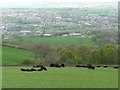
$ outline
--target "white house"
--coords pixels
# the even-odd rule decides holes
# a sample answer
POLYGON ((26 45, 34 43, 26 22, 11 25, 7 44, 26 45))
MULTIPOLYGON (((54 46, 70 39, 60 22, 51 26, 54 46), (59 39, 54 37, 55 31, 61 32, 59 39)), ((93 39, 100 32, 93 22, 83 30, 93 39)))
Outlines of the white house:
POLYGON ((52 36, 52 34, 44 34, 44 36, 48 37, 52 36))
POLYGON ((72 36, 82 36, 82 34, 80 33, 72 33, 68 35, 72 36))

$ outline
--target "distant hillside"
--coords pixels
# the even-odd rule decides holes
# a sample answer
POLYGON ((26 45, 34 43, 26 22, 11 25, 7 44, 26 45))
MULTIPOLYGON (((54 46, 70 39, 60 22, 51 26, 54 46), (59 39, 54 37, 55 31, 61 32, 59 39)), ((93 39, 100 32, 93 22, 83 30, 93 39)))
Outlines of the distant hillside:
MULTIPOLYGON (((2 33, 3 34, 5 38, 9 38, 24 37, 35 36, 39 36, 45 33, 50 33, 67 31, 68 32, 75 31, 90 30, 117 30, 118 24, 118 7, 112 6, 108 3, 109 4, 99 4, 87 7, 88 4, 81 8, 28 8, 21 8, 23 9, 17 8, 3 9, 2 12, 2 23, 0 26, 2 33)), ((80 2, 79 5, 81 5, 80 2)))
POLYGON ((6 42, 26 42, 33 43, 48 44, 58 44, 62 45, 60 44, 67 45, 94 45, 94 43, 91 38, 87 37, 36 37, 32 38, 23 38, 13 39, 3 40, 4 42, 8 41, 6 42))
POLYGON ((8 65, 21 64, 24 60, 32 58, 32 53, 28 51, 14 48, 5 46, 3 46, 2 49, 2 64, 4 65, 8 65))

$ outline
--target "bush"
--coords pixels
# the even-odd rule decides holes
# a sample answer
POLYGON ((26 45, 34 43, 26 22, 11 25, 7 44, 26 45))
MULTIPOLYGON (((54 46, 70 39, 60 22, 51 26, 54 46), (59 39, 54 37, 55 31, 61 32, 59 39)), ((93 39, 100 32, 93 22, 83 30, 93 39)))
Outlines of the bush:
POLYGON ((27 60, 25 60, 21 63, 25 65, 35 64, 35 61, 26 59, 27 60))

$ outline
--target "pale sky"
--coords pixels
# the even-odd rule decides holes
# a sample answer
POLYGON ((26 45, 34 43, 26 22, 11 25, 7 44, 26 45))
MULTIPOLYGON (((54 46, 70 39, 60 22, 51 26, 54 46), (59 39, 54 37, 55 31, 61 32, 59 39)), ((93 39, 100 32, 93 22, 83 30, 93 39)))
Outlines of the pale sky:
POLYGON ((43 5, 43 7, 45 3, 45 6, 47 2, 47 5, 50 4, 52 5, 52 3, 58 3, 56 4, 65 3, 71 3, 80 2, 78 3, 89 2, 89 3, 92 2, 90 3, 96 2, 94 3, 99 2, 116 2, 116 3, 120 0, 0 0, 0 7, 20 7, 25 6, 23 7, 27 6, 25 7, 29 6, 27 7, 31 6, 36 5, 43 5))
POLYGON ((13 2, 26 2, 24 3, 29 2, 27 3, 32 2, 77 2, 75 1, 84 2, 118 2, 120 0, 1 0, 0 2, 4 3, 13 2))

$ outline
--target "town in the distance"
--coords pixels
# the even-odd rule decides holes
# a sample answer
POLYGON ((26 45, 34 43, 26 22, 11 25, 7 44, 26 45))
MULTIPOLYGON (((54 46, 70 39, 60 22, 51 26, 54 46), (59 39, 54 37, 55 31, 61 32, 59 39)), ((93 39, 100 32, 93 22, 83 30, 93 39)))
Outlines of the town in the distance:
POLYGON ((42 36, 80 36, 84 37, 87 36, 88 33, 91 33, 91 30, 117 30, 118 24, 118 8, 114 6, 105 6, 103 7, 97 6, 95 7, 91 7, 73 8, 5 8, 1 8, 2 13, 0 13, 0 15, 2 18, 2 22, 0 25, 0 29, 2 33, 3 39, 7 39, 14 38, 19 37, 17 38, 24 37, 29 37, 33 36, 37 37, 42 36))

